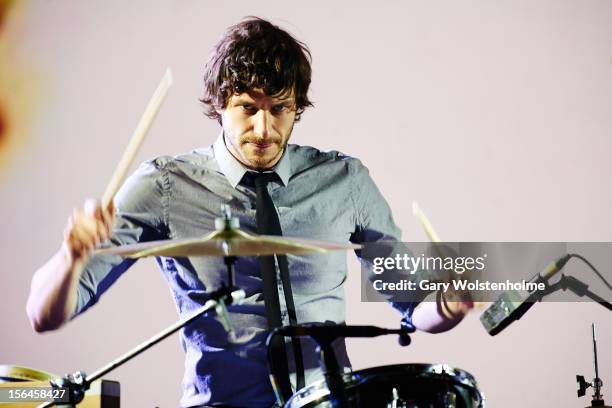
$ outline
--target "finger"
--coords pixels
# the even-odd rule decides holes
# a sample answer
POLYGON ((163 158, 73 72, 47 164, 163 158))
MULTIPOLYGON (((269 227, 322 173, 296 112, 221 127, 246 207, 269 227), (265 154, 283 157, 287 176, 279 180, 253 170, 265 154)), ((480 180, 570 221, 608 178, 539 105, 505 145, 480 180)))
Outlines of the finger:
POLYGON ((89 199, 85 202, 84 209, 86 214, 97 221, 97 234, 100 242, 108 240, 110 238, 112 231, 112 227, 114 223, 114 205, 111 201, 105 209, 98 200, 89 199))
POLYGON ((100 206, 96 199, 87 199, 84 204, 83 209, 86 215, 93 217, 94 217, 97 211, 100 206))
POLYGON ((114 214, 108 211, 109 207, 112 211, 113 205, 103 209, 101 203, 97 200, 90 199, 85 202, 84 208, 85 214, 95 222, 95 233, 96 237, 95 241, 97 246, 110 238, 114 221, 114 214))
POLYGON ((114 209, 111 205, 105 209, 101 207, 101 214, 104 234, 106 239, 110 239, 115 219, 114 213, 114 209))
POLYGON ((113 213, 115 212, 115 208, 114 201, 112 200, 110 200, 106 209, 109 213, 113 213))
POLYGON ((461 310, 466 313, 471 310, 474 309, 474 302, 471 300, 466 300, 462 302, 461 303, 461 310))
POLYGON ((83 242, 83 244, 89 248, 94 246, 100 243, 101 239, 100 235, 101 223, 95 216, 96 212, 95 202, 94 205, 86 204, 84 210, 77 210, 74 215, 74 224, 73 229, 76 238, 83 242))
POLYGON ((80 252, 87 250, 92 247, 96 245, 96 235, 92 232, 91 228, 83 224, 83 221, 75 221, 74 226, 71 230, 69 236, 69 241, 70 245, 80 252))
POLYGON ((95 241, 99 244, 107 240, 109 236, 109 230, 106 218, 109 218, 104 214, 105 212, 100 203, 97 201, 95 202, 94 217, 96 228, 96 236, 97 240, 95 241))
POLYGON ((68 251, 71 257, 75 259, 81 259, 86 254, 87 250, 86 245, 81 237, 81 235, 76 227, 76 219, 78 210, 75 209, 72 216, 70 217, 64 230, 64 245, 68 251))

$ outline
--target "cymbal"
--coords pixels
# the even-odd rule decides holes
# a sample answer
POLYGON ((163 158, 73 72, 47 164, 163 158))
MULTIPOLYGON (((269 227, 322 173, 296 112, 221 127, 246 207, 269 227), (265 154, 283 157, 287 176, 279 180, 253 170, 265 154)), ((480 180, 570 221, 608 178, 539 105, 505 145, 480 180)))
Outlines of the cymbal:
POLYGON ((198 238, 154 241, 96 250, 94 255, 117 255, 132 258, 155 256, 185 257, 192 256, 256 256, 292 254, 322 253, 339 250, 360 249, 361 245, 336 243, 279 236, 271 236, 250 234, 238 229, 216 230, 208 235, 198 238))
POLYGON ((0 383, 5 382, 28 381, 48 381, 58 377, 58 376, 44 371, 22 366, 10 365, 0 365, 0 383))

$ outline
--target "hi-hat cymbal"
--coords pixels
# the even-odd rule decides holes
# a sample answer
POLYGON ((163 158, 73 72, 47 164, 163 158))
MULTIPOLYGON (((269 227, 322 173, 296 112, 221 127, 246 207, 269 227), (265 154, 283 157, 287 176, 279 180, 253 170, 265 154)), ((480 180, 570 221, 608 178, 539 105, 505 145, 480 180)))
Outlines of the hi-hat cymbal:
POLYGON ((217 230, 206 236, 199 238, 154 241, 96 250, 95 255, 118 255, 131 258, 137 258, 153 256, 187 257, 192 256, 248 256, 319 253, 338 250, 360 249, 361 245, 349 244, 343 244, 303 239, 276 236, 256 235, 247 233, 238 229, 217 230))

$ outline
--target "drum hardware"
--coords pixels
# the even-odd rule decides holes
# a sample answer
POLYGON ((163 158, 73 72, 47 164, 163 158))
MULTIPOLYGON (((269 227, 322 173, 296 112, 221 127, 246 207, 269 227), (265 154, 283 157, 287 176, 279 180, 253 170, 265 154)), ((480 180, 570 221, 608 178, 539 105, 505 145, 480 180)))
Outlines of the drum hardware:
POLYGON ((406 401, 400 398, 398 390, 395 386, 392 390, 392 399, 390 403, 388 404, 388 408, 405 408, 406 406, 406 401))
MULTIPOLYGON (((476 381, 472 375, 465 371, 442 364, 399 364, 370 368, 343 374, 345 391, 349 401, 346 407, 353 408, 482 408, 486 405, 484 396, 478 389, 476 381)), ((285 408, 329 408, 334 407, 332 398, 324 380, 319 380, 295 393, 286 403, 285 408)))
MULTIPOLYGON (((110 363, 94 372, 93 374, 87 375, 83 372, 79 371, 73 374, 69 374, 59 379, 51 381, 51 386, 59 388, 68 388, 72 396, 71 400, 73 404, 77 404, 82 398, 84 391, 88 389, 91 383, 96 380, 135 357, 209 311, 213 309, 220 310, 225 310, 225 306, 229 304, 239 304, 245 296, 245 292, 233 286, 224 286, 211 293, 208 301, 200 308, 188 316, 173 324, 161 332, 118 358, 110 363)), ((39 408, 51 407, 56 404, 52 401, 39 405, 39 408)), ((223 318, 227 325, 229 321, 226 315, 223 318)), ((233 331, 230 326, 228 331, 233 331)))
POLYGON ((597 347, 595 327, 594 322, 592 325, 593 358, 595 377, 592 383, 586 382, 584 376, 580 375, 576 375, 576 379, 579 385, 579 389, 576 391, 579 398, 585 395, 588 388, 592 387, 594 391, 592 398, 590 407, 594 407, 611 408, 605 405, 601 391, 603 385, 603 381, 599 377, 597 347))
POLYGON ((345 374, 336 357, 331 343, 341 337, 374 337, 391 334, 396 334, 400 336, 400 344, 407 346, 410 342, 409 331, 403 328, 399 329, 387 329, 374 326, 323 325, 319 324, 305 324, 307 325, 289 326, 275 329, 269 334, 266 342, 271 381, 278 401, 284 404, 288 400, 282 394, 277 386, 277 372, 272 352, 271 343, 276 336, 295 337, 311 337, 317 344, 317 350, 319 354, 319 362, 324 375, 331 399, 331 407, 336 408, 344 408, 349 406, 349 399, 345 391, 345 374))

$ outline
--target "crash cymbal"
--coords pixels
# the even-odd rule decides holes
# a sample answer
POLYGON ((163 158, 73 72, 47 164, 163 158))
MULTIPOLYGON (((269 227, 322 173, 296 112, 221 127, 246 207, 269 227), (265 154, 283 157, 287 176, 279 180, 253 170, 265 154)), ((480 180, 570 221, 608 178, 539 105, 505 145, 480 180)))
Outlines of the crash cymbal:
POLYGON ((192 256, 250 256, 318 253, 339 250, 359 249, 361 245, 349 244, 343 244, 303 239, 275 236, 270 236, 250 234, 238 229, 226 229, 216 231, 204 237, 187 239, 155 241, 96 250, 93 254, 100 255, 118 255, 131 258, 137 258, 155 256, 187 257, 192 256))

